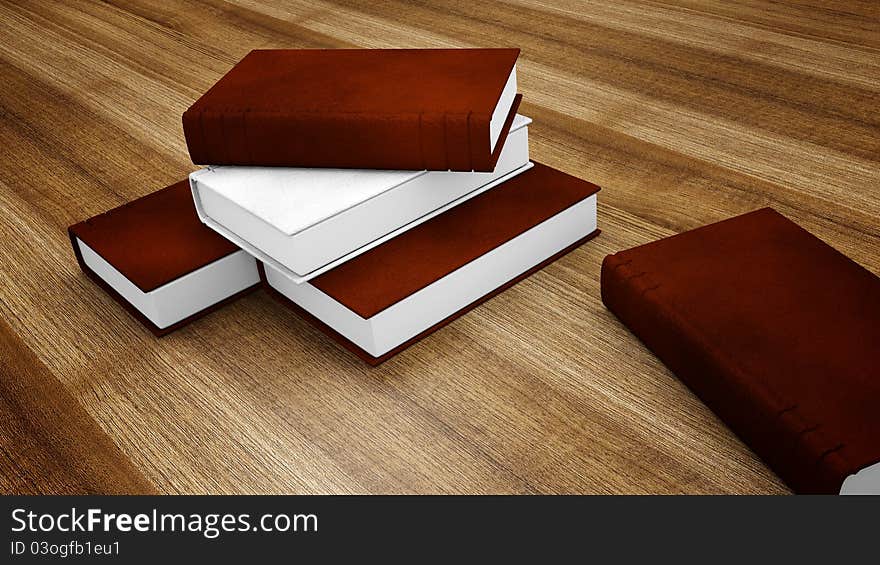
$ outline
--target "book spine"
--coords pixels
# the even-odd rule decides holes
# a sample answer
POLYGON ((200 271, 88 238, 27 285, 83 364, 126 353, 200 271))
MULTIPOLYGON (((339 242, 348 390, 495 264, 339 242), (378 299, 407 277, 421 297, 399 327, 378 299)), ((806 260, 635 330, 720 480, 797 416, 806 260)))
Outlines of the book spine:
MULTIPOLYGON (((471 166, 474 171, 493 171, 495 163, 491 149, 490 138, 490 118, 487 114, 483 116, 471 113, 468 120, 468 141, 469 157, 471 166)), ((510 124, 506 124, 505 131, 510 128, 510 124)), ((503 139, 499 139, 499 143, 503 143, 503 139)))
POLYGON ((182 114, 182 122, 185 141, 192 160, 194 164, 211 164, 210 160, 205 152, 204 136, 202 132, 201 113, 191 108, 182 114))
POLYGON ((470 161, 468 121, 470 114, 446 114, 445 118, 446 124, 446 151, 448 166, 447 168, 451 170, 467 171, 474 170, 470 161))
POLYGON ((845 478, 854 471, 840 453, 842 443, 824 433, 820 422, 810 421, 801 416, 796 404, 774 396, 768 388, 737 365, 736 360, 729 359, 662 298, 662 283, 638 267, 637 261, 621 253, 604 258, 601 271, 601 291, 603 303, 684 383, 796 492, 836 494, 845 478))
MULTIPOLYGON (((231 112, 191 108, 183 114, 183 128, 190 155, 194 163, 204 165, 241 165, 358 168, 416 170, 474 170, 471 157, 469 115, 433 114, 414 114, 392 115, 366 114, 298 113, 255 111, 231 112)), ((488 125, 485 136, 488 141, 488 125)))

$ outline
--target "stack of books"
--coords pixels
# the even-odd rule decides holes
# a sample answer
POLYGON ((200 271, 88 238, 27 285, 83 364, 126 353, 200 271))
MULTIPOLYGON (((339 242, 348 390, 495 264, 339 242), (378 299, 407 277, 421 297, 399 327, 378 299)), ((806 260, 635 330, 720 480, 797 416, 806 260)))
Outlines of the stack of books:
POLYGON ((69 228, 74 250, 83 270, 159 336, 260 285, 278 299, 370 364, 377 364, 596 235, 596 186, 529 159, 528 118, 517 113, 522 96, 517 93, 517 49, 355 50, 256 50, 247 55, 183 114, 183 128, 192 161, 205 166, 183 181, 69 228))
MULTIPOLYGON (((185 180, 68 228, 75 254, 84 271, 159 336, 259 286, 367 362, 377 364, 596 235, 596 186, 529 159, 528 118, 518 114, 516 49, 467 50, 260 50, 251 52, 183 114, 184 133, 193 162, 208 165, 185 180)), ((797 492, 880 493, 878 344, 880 336, 880 279, 769 208, 608 256, 603 263, 601 285, 603 302, 797 492)))

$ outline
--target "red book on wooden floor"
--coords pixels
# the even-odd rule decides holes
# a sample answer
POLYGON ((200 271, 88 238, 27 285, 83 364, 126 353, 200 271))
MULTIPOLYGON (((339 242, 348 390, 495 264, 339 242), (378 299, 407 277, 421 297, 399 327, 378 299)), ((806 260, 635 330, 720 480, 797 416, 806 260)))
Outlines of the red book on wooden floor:
POLYGON ((417 170, 493 171, 521 98, 517 93, 515 65, 519 49, 411 49, 389 50, 346 49, 316 50, 256 50, 249 53, 183 114, 183 127, 192 162, 204 165, 249 165, 417 170))
POLYGON ((252 289, 260 282, 255 260, 236 246, 202 224, 196 213, 188 181, 182 181, 69 227, 68 231, 76 258, 84 272, 157 336, 166 334, 252 289))
POLYGON ((767 208, 606 257, 602 269, 602 299, 609 309, 725 422, 795 491, 806 493, 880 493, 880 279, 772 209, 767 208))
POLYGON ((370 364, 379 364, 477 305, 552 262, 598 233, 596 226, 596 197, 599 187, 538 163, 533 168, 306 282, 298 284, 268 264, 261 267, 266 289, 370 364))

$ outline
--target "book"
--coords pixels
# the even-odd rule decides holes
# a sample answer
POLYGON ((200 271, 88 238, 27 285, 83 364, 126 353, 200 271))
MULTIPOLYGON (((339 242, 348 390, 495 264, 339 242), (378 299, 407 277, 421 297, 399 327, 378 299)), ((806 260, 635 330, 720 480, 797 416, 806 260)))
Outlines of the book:
POLYGON ((68 232, 77 261, 87 275, 157 336, 164 335, 259 286, 259 276, 255 260, 245 252, 202 224, 195 211, 188 182, 184 180, 94 217, 69 227, 68 232))
POLYGON ((766 208, 605 257, 602 267, 601 290, 604 304, 795 491, 801 493, 880 492, 880 279, 774 210, 766 208))
POLYGON ((218 166, 194 172, 190 176, 196 209, 203 222, 263 262, 297 282, 304 282, 521 173, 530 167, 528 143, 528 117, 517 116, 494 172, 426 171, 401 171, 358 169, 331 169, 218 166))
POLYGON ((261 267, 265 288, 280 301, 291 306, 369 364, 379 364, 484 301, 596 235, 596 197, 599 187, 536 162, 531 169, 305 283, 298 284, 267 264, 261 267))
POLYGON ((515 65, 520 49, 341 49, 273 50, 252 50, 183 114, 184 135, 193 162, 202 165, 246 165, 414 170, 492 171, 521 97, 517 93, 515 65))

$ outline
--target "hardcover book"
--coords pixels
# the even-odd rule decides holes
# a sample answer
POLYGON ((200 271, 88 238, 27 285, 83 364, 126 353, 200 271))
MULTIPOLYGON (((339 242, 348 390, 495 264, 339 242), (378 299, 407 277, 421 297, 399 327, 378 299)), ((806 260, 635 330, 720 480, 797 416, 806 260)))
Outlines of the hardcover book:
POLYGON ((188 182, 184 180, 109 211, 69 227, 68 231, 76 258, 84 272, 157 336, 164 335, 257 286, 259 278, 255 260, 246 253, 202 224, 195 211, 188 182))
POLYGON ((519 49, 402 49, 398 50, 316 49, 312 50, 252 50, 183 114, 183 128, 192 161, 202 165, 246 165, 419 170, 493 171, 518 103, 515 65, 519 49))
POLYGON ((354 169, 319 169, 276 167, 213 167, 192 173, 190 177, 196 208, 202 220, 210 227, 263 262, 297 282, 303 282, 521 173, 529 168, 528 118, 517 116, 494 172, 402 171, 354 169))
POLYGON ((266 289, 370 364, 377 365, 448 322, 564 254, 596 234, 596 195, 599 187, 538 163, 531 169, 309 281, 298 284, 269 265, 262 268, 266 289))
POLYGON ((609 256, 602 263, 602 298, 607 307, 779 475, 797 493, 880 493, 880 291, 879 278, 770 208, 764 209, 609 256))

